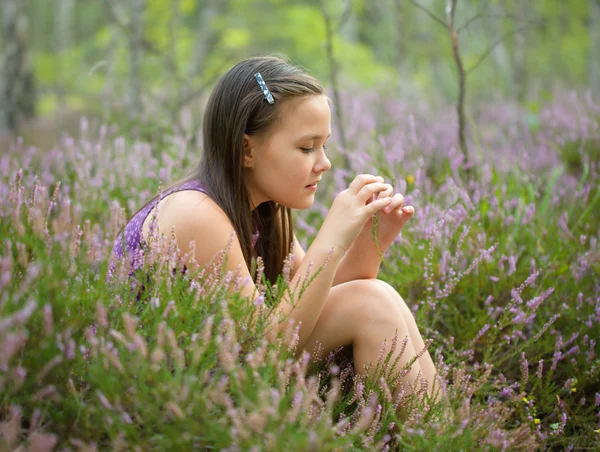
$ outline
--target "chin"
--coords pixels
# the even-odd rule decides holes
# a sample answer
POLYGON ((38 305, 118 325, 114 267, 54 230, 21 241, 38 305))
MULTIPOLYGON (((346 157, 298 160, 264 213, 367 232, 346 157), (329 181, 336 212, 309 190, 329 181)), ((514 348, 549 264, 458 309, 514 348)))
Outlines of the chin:
POLYGON ((278 204, 284 207, 291 208, 289 209, 304 210, 310 208, 314 203, 314 199, 309 200, 311 201, 297 202, 299 201, 293 202, 278 202, 278 204))
POLYGON ((299 206, 293 208, 300 210, 304 210, 309 208, 314 204, 314 200, 312 200, 309 202, 303 203, 299 206))

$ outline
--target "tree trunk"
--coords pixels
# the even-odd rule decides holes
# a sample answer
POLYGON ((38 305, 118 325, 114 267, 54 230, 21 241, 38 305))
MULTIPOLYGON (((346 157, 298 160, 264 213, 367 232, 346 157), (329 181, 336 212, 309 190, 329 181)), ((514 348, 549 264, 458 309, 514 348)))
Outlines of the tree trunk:
POLYGON ((116 81, 117 51, 119 44, 119 36, 118 31, 114 25, 110 24, 107 25, 110 35, 110 43, 109 48, 107 51, 107 70, 104 87, 103 102, 103 121, 107 123, 110 119, 112 105, 112 100, 116 98, 114 90, 117 84, 116 81))
POLYGON ((600 94, 600 0, 589 0, 590 16, 590 39, 589 74, 589 83, 593 93, 600 94))
POLYGON ((129 92, 128 98, 132 115, 136 116, 140 114, 142 109, 141 100, 142 87, 141 72, 141 63, 143 55, 142 43, 143 41, 143 17, 145 6, 145 0, 130 0, 131 33, 129 45, 130 59, 130 69, 129 92))
MULTIPOLYGON (((484 15, 480 23, 482 27, 480 32, 482 36, 486 35, 490 36, 489 44, 485 43, 484 48, 501 37, 505 32, 502 26, 503 22, 502 18, 506 13, 505 9, 501 5, 491 1, 484 13, 492 16, 488 18, 484 15)), ((511 57, 509 53, 504 40, 495 45, 493 50, 490 55, 497 69, 492 72, 499 75, 497 80, 498 86, 502 86, 502 81, 510 78, 513 71, 511 57)), ((526 1, 517 0, 517 9, 527 9, 526 1)), ((522 36, 518 32, 516 39, 522 36)))
MULTIPOLYGON (((66 53, 72 42, 72 19, 74 11, 74 0, 58 0, 55 10, 54 22, 55 38, 54 46, 57 60, 58 59, 61 72, 64 74, 66 66, 65 62, 67 57, 66 53)), ((67 93, 69 89, 68 83, 68 78, 62 77, 57 80, 57 95, 59 105, 63 105, 67 93)))
POLYGON ((57 53, 62 53, 68 49, 72 42, 73 21, 72 20, 74 12, 74 0, 59 0, 56 10, 55 22, 56 36, 56 49, 57 53))
POLYGON ((396 1, 393 6, 393 10, 395 14, 396 32, 394 60, 395 66, 398 71, 401 72, 405 65, 407 58, 407 51, 406 53, 407 45, 407 30, 406 30, 408 22, 406 16, 408 8, 404 1, 396 1))
POLYGON ((455 25, 455 13, 458 0, 447 0, 447 5, 446 9, 448 29, 450 35, 454 59, 457 69, 459 86, 457 106, 456 107, 458 119, 458 130, 459 146, 464 157, 464 163, 465 171, 468 175, 470 170, 470 166, 467 143, 465 133, 466 121, 464 112, 466 95, 466 74, 462 60, 458 36, 455 25))
POLYGON ((36 96, 35 81, 28 55, 28 19, 25 13, 25 3, 21 0, 2 0, 3 15, 2 34, 4 45, 4 53, 2 61, 0 80, 0 132, 7 131, 16 131, 20 123, 33 117, 35 113, 36 96))
MULTIPOLYGON (((338 64, 335 56, 333 40, 335 32, 331 17, 329 14, 325 0, 320 0, 320 6, 323 19, 325 24, 326 38, 325 44, 328 63, 329 65, 331 86, 335 108, 335 112, 339 135, 339 139, 342 149, 346 152, 347 146, 344 122, 342 101, 339 91, 338 74, 338 64)), ((351 169, 351 161, 344 151, 343 155, 345 169, 351 169)))
MULTIPOLYGON (((359 24, 356 15, 353 11, 350 3, 350 6, 345 15, 339 19, 344 23, 340 23, 339 34, 350 42, 356 42, 360 40, 359 33, 359 24)), ((369 16, 376 16, 378 6, 370 2, 365 4, 367 20, 369 16)), ((377 54, 377 43, 371 42, 366 42, 370 47, 375 49, 377 54)))
POLYGON ((222 31, 215 28, 216 19, 226 13, 230 5, 230 0, 204 0, 197 5, 197 20, 195 45, 193 58, 188 73, 190 78, 201 73, 204 69, 206 60, 211 51, 213 51, 221 37, 222 31))
MULTIPOLYGON (((521 102, 525 101, 527 96, 528 86, 527 57, 527 48, 528 42, 527 35, 527 31, 525 27, 515 35, 514 73, 514 81, 516 89, 516 97, 520 103, 521 102)), ((528 3, 524 1, 516 1, 516 17, 518 25, 525 24, 528 19, 528 3)))

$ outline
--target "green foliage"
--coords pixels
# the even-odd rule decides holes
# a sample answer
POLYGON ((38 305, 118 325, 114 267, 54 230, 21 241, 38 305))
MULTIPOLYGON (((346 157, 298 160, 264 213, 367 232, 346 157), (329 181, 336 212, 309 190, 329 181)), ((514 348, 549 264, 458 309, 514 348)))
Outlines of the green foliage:
MULTIPOLYGON (((599 334, 597 322, 585 323, 595 315, 593 296, 600 265, 589 242, 600 224, 600 197, 596 173, 585 164, 573 187, 564 183, 571 176, 563 166, 536 174, 516 168, 508 173, 494 167, 477 172, 478 196, 461 193, 462 185, 454 186, 451 156, 441 155, 433 173, 427 178, 428 161, 415 169, 409 160, 392 161, 383 140, 393 132, 389 118, 366 133, 373 172, 406 185, 405 196, 422 194, 416 212, 429 206, 440 210, 428 234, 411 224, 402 232, 402 243, 387 250, 380 277, 399 289, 414 312, 424 337, 433 338, 432 353, 448 386, 449 411, 441 403, 428 407, 411 395, 402 399, 403 419, 396 411, 387 387, 375 378, 364 381, 350 377, 351 362, 338 354, 310 364, 294 350, 293 330, 283 331, 275 344, 263 341, 268 316, 292 289, 285 271, 272 286, 263 278, 264 300, 253 303, 236 293, 237 275, 223 273, 220 256, 204 268, 190 268, 187 274, 173 274, 165 261, 148 258, 135 275, 146 287, 131 287, 125 262, 122 275, 106 284, 108 250, 123 221, 117 219, 121 207, 127 217, 157 190, 155 175, 185 156, 177 140, 154 151, 133 139, 116 137, 83 121, 79 138, 63 141, 56 154, 12 152, 3 181, 9 207, 0 211, 0 235, 6 238, 0 253, 1 315, 0 345, 19 343, 0 371, 0 422, 16 422, 18 437, 5 447, 34 442, 33 434, 48 434, 62 446, 94 443, 100 448, 139 446, 144 449, 250 447, 261 440, 274 449, 286 448, 330 450, 355 447, 364 449, 389 442, 400 448, 413 449, 495 447, 497 436, 507 440, 512 449, 593 445, 595 410, 593 402, 600 377, 598 361, 583 350, 551 366, 557 349, 566 354, 571 346, 557 346, 558 335, 582 347, 599 334), (25 171, 14 176, 10 171, 26 159, 25 171), (540 358, 544 360, 541 378, 535 375, 540 358), (560 410, 569 410, 568 423, 562 423, 560 410), (538 426, 548 437, 543 441, 535 437, 538 426), (49 189, 32 181, 41 174, 49 189), (585 200, 573 196, 589 186, 585 200), (391 422, 397 424, 397 434, 389 437, 391 422), (541 273, 532 275, 532 261, 541 273)), ((390 353, 372 365, 380 378, 392 364, 390 353)), ((318 229, 324 214, 312 209, 303 220, 318 229)), ((331 195, 337 187, 326 178, 322 187, 331 195)), ((299 240, 310 238, 310 233, 298 230, 299 240)), ((414 148, 420 156, 428 150, 414 148)))
POLYGON ((560 149, 561 158, 569 170, 579 174, 583 171, 584 163, 595 162, 600 161, 600 143, 596 140, 585 140, 577 139, 572 141, 567 141, 560 149))
MULTIPOLYGON (((326 56, 325 24, 320 1, 264 0, 257 2, 233 0, 214 6, 197 0, 146 1, 143 19, 144 43, 137 43, 144 53, 138 82, 130 78, 131 21, 129 2, 111 2, 114 12, 109 14, 106 2, 75 2, 75 9, 62 18, 58 13, 61 0, 28 0, 30 4, 31 42, 36 78, 40 86, 40 111, 44 116, 60 109, 93 112, 105 119, 119 120, 129 108, 128 93, 131 82, 141 85, 145 105, 144 112, 135 112, 139 116, 151 116, 144 127, 155 127, 165 115, 182 114, 177 94, 187 85, 198 86, 212 83, 215 76, 246 55, 284 53, 325 81, 329 80, 331 63, 326 56), (201 18, 204 13, 214 15, 205 31, 201 18), (197 61, 198 49, 206 45, 206 58, 197 61), (62 35, 72 37, 72 42, 60 43, 62 35)), ((345 79, 370 87, 396 79, 409 91, 415 90, 455 100, 457 91, 456 70, 447 30, 411 4, 375 3, 353 0, 349 15, 345 17, 346 1, 325 2, 334 30, 334 55, 345 79)), ((579 85, 587 83, 589 54, 593 45, 589 31, 589 2, 581 0, 568 5, 558 2, 533 2, 525 7, 528 23, 519 22, 515 2, 494 2, 460 34, 461 53, 466 67, 471 67, 501 35, 508 35, 468 80, 468 102, 476 104, 479 98, 489 97, 491 81, 496 91, 512 94, 516 62, 508 57, 517 51, 514 30, 525 27, 527 33, 526 74, 542 82, 541 95, 552 92, 557 75, 565 82, 579 85)), ((460 1, 456 19, 460 26, 485 8, 480 2, 460 1)), ((442 4, 433 3, 430 10, 440 18, 446 17, 442 4)))

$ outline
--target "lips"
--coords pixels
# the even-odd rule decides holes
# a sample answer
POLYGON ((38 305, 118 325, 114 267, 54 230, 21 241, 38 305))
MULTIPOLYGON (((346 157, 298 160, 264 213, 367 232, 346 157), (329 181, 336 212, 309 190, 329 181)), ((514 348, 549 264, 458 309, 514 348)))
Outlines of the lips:
POLYGON ((308 187, 318 184, 319 181, 320 183, 320 180, 318 180, 306 186, 307 187, 308 187))

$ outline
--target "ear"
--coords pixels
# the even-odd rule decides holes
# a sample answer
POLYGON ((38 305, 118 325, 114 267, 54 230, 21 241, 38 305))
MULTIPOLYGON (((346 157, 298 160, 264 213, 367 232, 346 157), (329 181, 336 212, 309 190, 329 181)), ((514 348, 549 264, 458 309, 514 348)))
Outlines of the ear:
POLYGON ((253 145, 254 147, 254 142, 250 136, 244 133, 243 140, 243 168, 253 168, 254 164, 255 155, 253 145))

